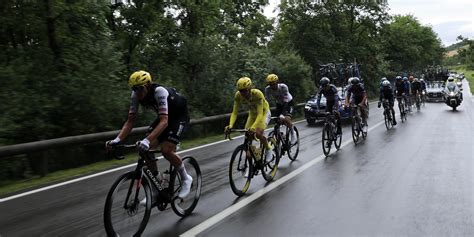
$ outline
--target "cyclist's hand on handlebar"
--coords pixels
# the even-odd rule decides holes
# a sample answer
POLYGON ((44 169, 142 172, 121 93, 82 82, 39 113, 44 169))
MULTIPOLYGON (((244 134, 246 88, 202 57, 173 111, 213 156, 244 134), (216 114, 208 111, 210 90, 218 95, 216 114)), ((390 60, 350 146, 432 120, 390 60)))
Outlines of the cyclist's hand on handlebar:
POLYGON ((144 139, 141 141, 137 142, 138 149, 142 151, 147 151, 149 150, 150 142, 146 137, 145 139, 144 139))
POLYGON ((230 126, 226 126, 224 129, 224 133, 226 134, 230 134, 230 133, 232 129, 232 127, 230 126))
POLYGON ((110 140, 105 143, 105 147, 107 150, 111 150, 114 146, 119 144, 120 142, 120 138, 116 137, 118 138, 116 138, 112 140, 110 140))

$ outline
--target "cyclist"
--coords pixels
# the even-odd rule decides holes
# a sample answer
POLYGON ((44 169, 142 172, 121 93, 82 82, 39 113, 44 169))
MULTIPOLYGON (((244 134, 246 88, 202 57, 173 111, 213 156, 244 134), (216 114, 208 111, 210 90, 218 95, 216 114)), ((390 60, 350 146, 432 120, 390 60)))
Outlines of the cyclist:
POLYGON ((322 77, 320 81, 320 87, 318 92, 317 103, 317 107, 319 111, 320 106, 320 102, 322 95, 324 95, 326 99, 326 112, 333 113, 335 114, 336 120, 337 130, 337 134, 341 134, 342 132, 340 120, 340 115, 339 111, 340 103, 340 97, 339 99, 337 88, 332 84, 330 84, 330 79, 326 77, 322 77))
POLYGON ((406 105, 408 107, 408 111, 410 112, 412 111, 411 106, 412 105, 411 98, 411 83, 410 83, 408 78, 405 76, 404 78, 403 76, 403 81, 405 89, 405 93, 406 105))
POLYGON ((293 125, 291 121, 292 115, 294 108, 294 104, 292 95, 289 92, 288 86, 286 84, 279 82, 279 77, 275 74, 269 74, 266 79, 267 86, 265 88, 265 97, 268 102, 271 96, 276 100, 276 108, 275 115, 280 116, 284 124, 290 128, 291 128, 290 138, 293 145, 296 141, 297 136, 295 131, 293 129, 293 125))
POLYGON ((359 78, 355 77, 354 76, 351 80, 351 84, 347 91, 346 97, 345 100, 345 107, 349 107, 349 103, 354 104, 356 104, 360 106, 360 111, 362 116, 362 120, 364 132, 367 132, 368 128, 367 117, 367 95, 366 91, 364 87, 360 82, 359 78))
POLYGON ((255 133, 256 136, 265 147, 265 160, 271 160, 272 156, 272 146, 268 143, 266 138, 264 135, 264 130, 267 126, 270 120, 271 116, 269 105, 263 94, 260 90, 251 88, 253 87, 251 79, 247 77, 241 77, 236 84, 238 90, 235 94, 233 108, 228 127, 226 125, 224 132, 229 133, 233 126, 237 118, 239 108, 242 104, 249 108, 249 115, 246 122, 245 128, 249 130, 249 132, 255 133))
MULTIPOLYGON (((191 185, 193 181, 192 177, 186 173, 186 169, 180 157, 176 152, 176 146, 181 140, 183 133, 189 122, 189 119, 186 99, 173 88, 166 87, 153 83, 151 75, 145 71, 136 71, 129 77, 129 85, 132 89, 131 96, 131 104, 129 110, 128 117, 116 139, 106 142, 106 147, 108 148, 119 143, 129 135, 132 129, 137 116, 139 105, 141 105, 148 109, 154 110, 158 116, 151 124, 148 130, 147 137, 138 142, 138 149, 142 151, 146 151, 161 144, 161 151, 164 157, 175 167, 182 179, 182 187, 177 197, 183 198, 189 194, 191 185)), ((148 167, 154 175, 158 175, 157 164, 153 157, 149 157, 146 161, 148 167)))
POLYGON ((416 101, 417 96, 420 96, 420 100, 421 98, 422 85, 418 78, 415 78, 411 84, 412 93, 413 101, 417 102, 416 101))
POLYGON ((384 99, 388 100, 389 104, 392 114, 393 121, 392 124, 395 125, 397 124, 395 117, 394 102, 394 96, 392 88, 389 81, 388 80, 384 80, 382 83, 382 87, 380 91, 380 95, 378 104, 378 108, 380 108, 381 107, 382 99, 384 99))

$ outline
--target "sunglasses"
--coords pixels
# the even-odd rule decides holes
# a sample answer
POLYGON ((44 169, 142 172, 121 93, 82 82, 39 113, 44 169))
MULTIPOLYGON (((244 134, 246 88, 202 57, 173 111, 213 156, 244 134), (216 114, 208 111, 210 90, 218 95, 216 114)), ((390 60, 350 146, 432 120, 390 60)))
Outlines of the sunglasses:
POLYGON ((144 90, 143 89, 146 87, 143 85, 139 86, 134 86, 133 85, 132 90, 136 92, 140 92, 144 90))

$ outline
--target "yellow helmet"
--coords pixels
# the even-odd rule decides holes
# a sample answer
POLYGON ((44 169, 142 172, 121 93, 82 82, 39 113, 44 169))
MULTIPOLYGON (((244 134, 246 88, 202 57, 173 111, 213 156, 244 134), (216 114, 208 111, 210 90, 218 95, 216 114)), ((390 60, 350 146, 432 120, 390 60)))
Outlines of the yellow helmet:
POLYGON ((247 77, 243 77, 239 79, 236 84, 237 85, 237 89, 240 90, 247 89, 251 89, 252 85, 251 79, 247 77))
POLYGON ((277 82, 279 80, 277 75, 275 74, 269 74, 266 79, 266 81, 268 84, 277 82))
POLYGON ((147 72, 142 70, 132 73, 129 79, 129 86, 131 87, 144 85, 152 82, 151 75, 147 72))

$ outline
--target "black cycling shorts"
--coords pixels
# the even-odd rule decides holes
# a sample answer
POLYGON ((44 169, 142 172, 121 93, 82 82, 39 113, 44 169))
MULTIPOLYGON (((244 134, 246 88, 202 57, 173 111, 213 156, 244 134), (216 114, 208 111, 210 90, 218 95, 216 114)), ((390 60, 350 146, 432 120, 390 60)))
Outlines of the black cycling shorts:
POLYGON ((282 115, 287 116, 291 118, 293 114, 294 108, 294 103, 292 99, 290 102, 282 104, 277 104, 276 106, 275 115, 276 117, 280 115, 282 115))
MULTIPOLYGON (((168 120, 168 125, 163 132, 159 135, 157 139, 159 143, 166 141, 176 144, 180 143, 183 137, 185 131, 186 131, 189 124, 189 118, 185 117, 183 117, 179 119, 168 120)), ((149 134, 159 123, 160 119, 158 118, 149 126, 148 131, 149 134)))

